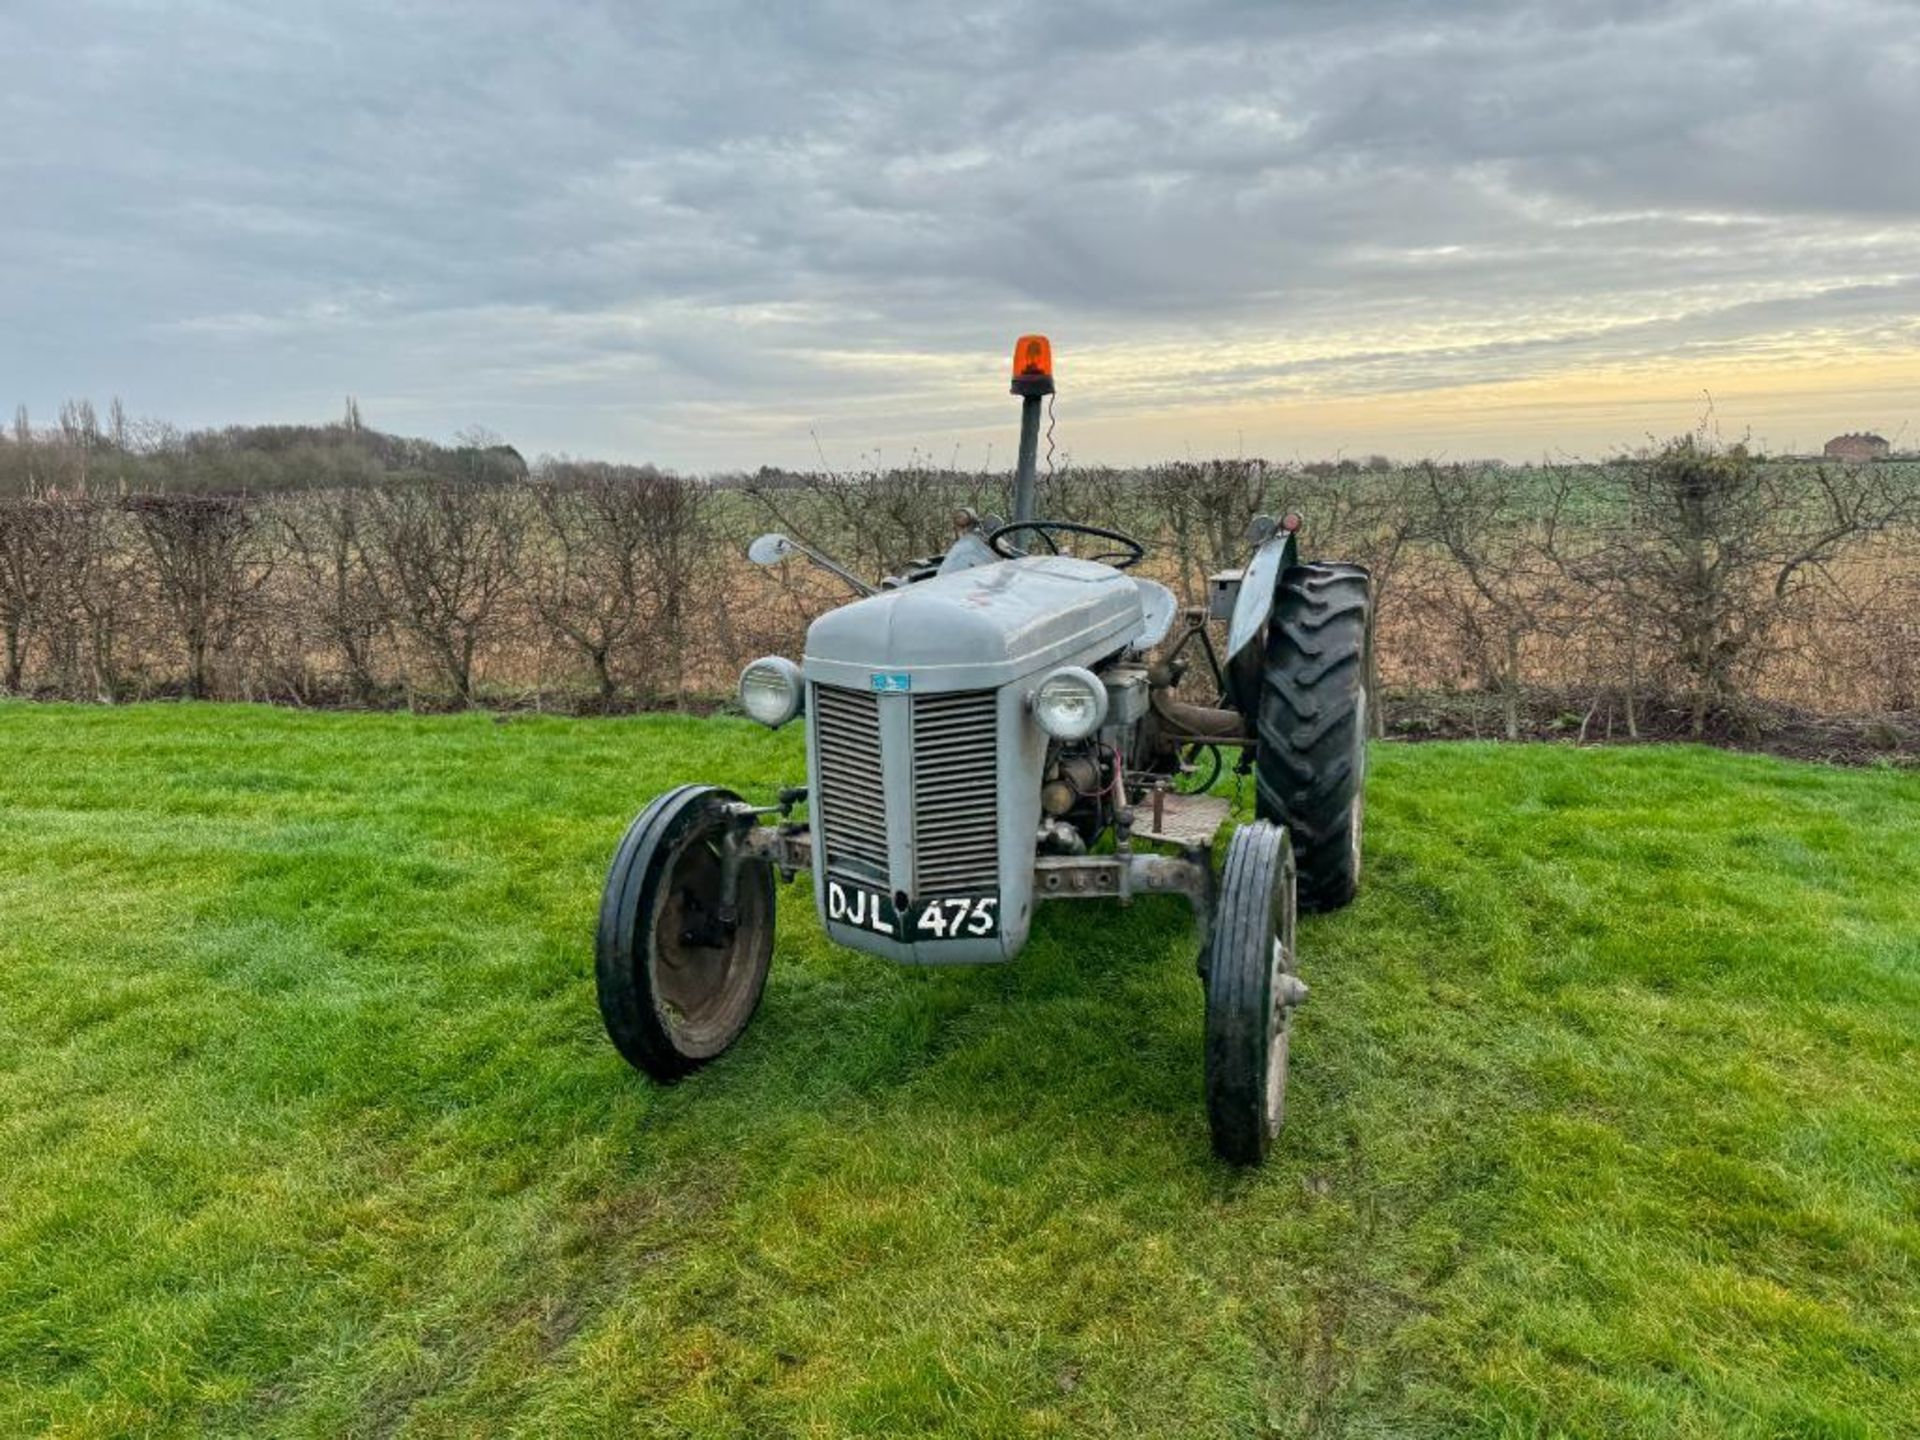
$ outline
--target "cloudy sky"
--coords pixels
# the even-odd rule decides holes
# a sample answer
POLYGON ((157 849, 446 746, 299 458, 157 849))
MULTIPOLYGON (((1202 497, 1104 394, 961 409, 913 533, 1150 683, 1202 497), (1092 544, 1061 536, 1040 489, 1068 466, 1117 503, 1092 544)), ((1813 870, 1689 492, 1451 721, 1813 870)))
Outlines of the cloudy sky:
POLYGON ((526 449, 725 468, 868 457, 1005 461, 1015 422, 1003 375, 1012 337, 1035 328, 1055 338, 1061 445, 1084 461, 1243 452, 1276 456, 1600 453, 1695 424, 1710 392, 1720 428, 1785 446, 1868 425, 1920 445, 1920 23, 1912 0, 1477 3, 1473 0, 807 4, 177 0, 0 0, 0 395, 48 418, 62 397, 87 395, 185 424, 332 418, 349 393, 381 428, 440 437, 483 424, 526 449))

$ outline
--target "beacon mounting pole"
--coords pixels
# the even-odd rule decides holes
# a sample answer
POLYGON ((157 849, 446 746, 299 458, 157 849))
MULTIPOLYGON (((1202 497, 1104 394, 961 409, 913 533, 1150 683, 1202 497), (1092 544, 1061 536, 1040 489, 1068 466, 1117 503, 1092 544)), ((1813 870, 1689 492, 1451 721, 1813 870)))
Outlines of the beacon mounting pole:
POLYGON ((1043 398, 1055 394, 1050 343, 1044 335, 1021 336, 1015 345, 1011 393, 1022 397, 1021 428, 1013 496, 1013 523, 1020 524, 1035 520, 1037 455, 1043 398))

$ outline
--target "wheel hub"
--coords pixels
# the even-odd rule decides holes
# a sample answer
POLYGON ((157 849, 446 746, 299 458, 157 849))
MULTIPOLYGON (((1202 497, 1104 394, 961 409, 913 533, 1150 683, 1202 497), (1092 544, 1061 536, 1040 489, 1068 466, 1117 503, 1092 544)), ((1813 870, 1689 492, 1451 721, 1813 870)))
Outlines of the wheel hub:
POLYGON ((654 980, 659 1008, 670 1029, 689 1043, 702 1044, 709 1032, 728 1025, 752 966, 745 965, 741 926, 729 922, 721 900, 723 863, 712 834, 691 838, 674 860, 669 897, 659 915, 654 948, 654 980))

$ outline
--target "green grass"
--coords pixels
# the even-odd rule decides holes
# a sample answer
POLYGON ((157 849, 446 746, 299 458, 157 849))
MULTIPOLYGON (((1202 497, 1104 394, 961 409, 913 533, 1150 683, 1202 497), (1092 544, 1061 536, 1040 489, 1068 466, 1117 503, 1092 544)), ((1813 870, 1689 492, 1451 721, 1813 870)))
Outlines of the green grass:
POLYGON ((434 718, 160 706, 110 710, 9 705, 0 722, 0 1433, 974 1435, 1914 1435, 1920 1422, 1920 778, 1682 749, 1384 747, 1375 754, 1366 894, 1348 913, 1307 921, 1288 1128, 1264 1172, 1232 1173, 1210 1160, 1200 1099, 1200 999, 1182 907, 1046 909, 1018 965, 974 972, 902 970, 824 945, 803 883, 788 895, 764 1009, 733 1055, 672 1090, 627 1071, 601 1036, 591 981, 591 929, 605 860, 637 805, 675 780, 709 777, 763 797, 799 772, 800 740, 733 721, 434 718))

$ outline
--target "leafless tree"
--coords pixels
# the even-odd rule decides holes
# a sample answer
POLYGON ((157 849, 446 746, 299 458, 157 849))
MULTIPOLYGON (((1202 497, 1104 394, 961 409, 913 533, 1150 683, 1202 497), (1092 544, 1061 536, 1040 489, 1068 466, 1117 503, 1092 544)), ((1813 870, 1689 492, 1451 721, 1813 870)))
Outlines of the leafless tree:
POLYGON ((1173 551, 1181 593, 1188 604, 1202 599, 1207 574, 1237 566, 1245 559, 1248 531, 1254 516, 1269 511, 1277 472, 1263 460, 1232 460, 1169 463, 1145 468, 1139 484, 1147 510, 1173 551))
POLYGON ((94 408, 90 400, 68 400, 61 405, 58 416, 60 443, 71 464, 74 488, 84 490, 88 488, 93 457, 101 447, 102 438, 94 408))
POLYGON ((388 483, 368 493, 366 541, 367 573, 401 628, 426 652, 463 705, 475 703, 474 665, 481 644, 495 635, 512 588, 521 544, 523 518, 516 491, 508 485, 439 478, 388 483))
MULTIPOLYGON (((1134 473, 1109 466, 1085 466, 1065 462, 1051 474, 1038 476, 1037 505, 1040 515, 1138 534, 1144 541, 1158 542, 1160 525, 1143 500, 1134 473)), ((981 496, 976 505, 1007 517, 1011 509, 1011 476, 1000 486, 975 484, 981 496), (1006 498, 1000 499, 998 491, 1004 487, 1006 498)))
POLYGON ((715 542, 711 492, 697 480, 657 473, 647 487, 652 523, 638 533, 642 563, 651 584, 650 665, 642 669, 643 678, 669 694, 676 706, 688 699, 688 679, 696 645, 697 618, 712 614, 724 621, 727 614, 724 590, 723 554, 715 542))
POLYGON ((1379 636, 1391 637, 1399 619, 1401 565, 1418 528, 1421 512, 1417 495, 1404 472, 1369 466, 1365 474, 1328 476, 1294 472, 1285 477, 1284 503, 1303 518, 1302 535, 1308 552, 1337 555, 1365 566, 1371 576, 1376 643, 1368 652, 1368 723, 1376 738, 1386 734, 1387 709, 1381 690, 1379 669, 1382 646, 1379 636))
POLYGON ((303 494, 279 507, 279 521, 285 536, 293 600, 324 646, 337 656, 351 695, 362 704, 372 700, 380 688, 375 668, 376 646, 390 631, 392 618, 379 585, 372 576, 366 556, 367 496, 363 489, 347 486, 303 494))
POLYGON ((38 494, 39 482, 35 464, 39 448, 31 424, 27 406, 21 405, 16 408, 11 440, 0 453, 5 458, 5 470, 0 475, 0 493, 29 496, 38 494))
POLYGON ((1478 667, 1484 682, 1501 696, 1506 738, 1518 739, 1525 682, 1524 659, 1529 641, 1552 628, 1552 619, 1562 602, 1558 569, 1552 562, 1569 498, 1568 488, 1553 485, 1543 493, 1527 493, 1524 475, 1492 467, 1426 464, 1419 469, 1423 487, 1419 535, 1456 570, 1455 583, 1436 587, 1442 604, 1452 617, 1464 652, 1478 667))
POLYGON ((1712 714, 1737 707, 1746 682, 1792 618, 1805 612, 1815 596, 1820 575, 1846 548, 1914 517, 1919 500, 1911 477, 1889 466, 1784 465, 1760 463, 1740 448, 1722 449, 1689 435, 1624 468, 1630 516, 1615 557, 1633 613, 1653 647, 1673 664, 1689 699, 1692 734, 1702 735, 1712 714))
POLYGON ((4 637, 4 671, 0 684, 8 693, 19 693, 23 687, 28 645, 41 611, 47 569, 44 556, 46 529, 39 516, 45 505, 37 499, 0 494, 0 632, 4 637))
POLYGON ((543 622, 589 665, 602 706, 612 705, 624 681, 637 671, 643 680, 657 675, 666 656, 670 667, 684 664, 688 591, 698 585, 693 569, 707 562, 703 490, 695 482, 664 474, 653 468, 558 460, 545 465, 532 493, 541 519, 541 556, 527 567, 530 598, 543 622))
POLYGON ((173 493, 131 496, 125 503, 144 541, 157 591, 186 655, 186 688, 190 698, 208 698, 214 691, 213 665, 229 654, 273 569, 274 557, 260 535, 253 506, 244 496, 173 493))
POLYGON ((33 537, 41 571, 36 626, 41 636, 50 677, 60 693, 112 701, 123 693, 127 673, 123 646, 130 621, 139 609, 139 565, 133 528, 118 503, 83 494, 55 490, 42 498, 33 516, 33 537))

